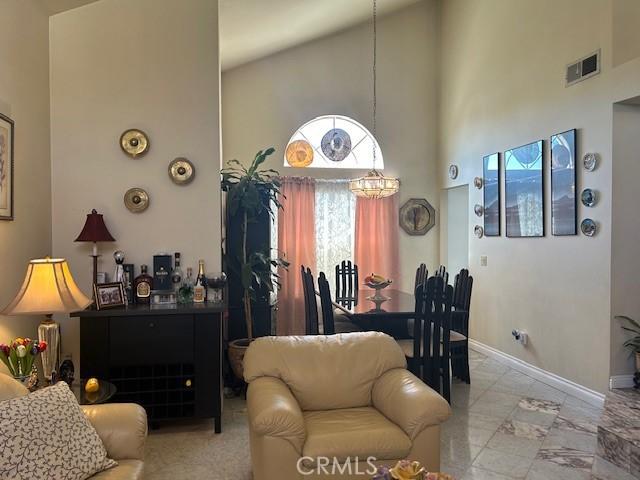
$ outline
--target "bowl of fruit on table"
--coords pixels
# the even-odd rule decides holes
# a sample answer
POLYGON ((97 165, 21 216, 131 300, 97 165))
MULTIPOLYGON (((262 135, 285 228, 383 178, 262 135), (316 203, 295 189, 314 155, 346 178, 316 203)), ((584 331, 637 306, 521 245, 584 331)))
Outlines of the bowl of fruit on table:
POLYGON ((375 290, 375 295, 369 299, 377 300, 388 299, 385 297, 379 292, 391 284, 392 280, 386 278, 380 275, 374 274, 373 273, 364 279, 364 285, 370 288, 375 290))

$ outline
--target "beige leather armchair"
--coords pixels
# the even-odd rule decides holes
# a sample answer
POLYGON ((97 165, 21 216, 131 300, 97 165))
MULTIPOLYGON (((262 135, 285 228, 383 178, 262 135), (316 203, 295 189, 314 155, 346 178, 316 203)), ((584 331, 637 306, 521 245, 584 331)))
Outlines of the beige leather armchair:
POLYGON ((439 471, 440 443, 440 424, 450 416, 450 407, 444 399, 407 370, 404 354, 393 338, 379 332, 359 332, 326 336, 266 337, 254 340, 244 356, 244 377, 249 384, 247 396, 251 451, 254 480, 278 480, 301 479, 316 476, 327 478, 371 478, 373 466, 390 465, 404 458, 420 461, 428 470, 439 471))
MULTIPOLYGON (((145 409, 135 404, 116 403, 92 406, 82 406, 85 415, 96 430, 106 449, 108 457, 118 462, 118 466, 97 474, 91 478, 97 480, 138 480, 143 478, 144 456, 144 446, 147 434, 147 419, 145 409)), ((21 384, 8 375, 0 373, 0 402, 9 399, 28 394, 28 390, 21 384)))

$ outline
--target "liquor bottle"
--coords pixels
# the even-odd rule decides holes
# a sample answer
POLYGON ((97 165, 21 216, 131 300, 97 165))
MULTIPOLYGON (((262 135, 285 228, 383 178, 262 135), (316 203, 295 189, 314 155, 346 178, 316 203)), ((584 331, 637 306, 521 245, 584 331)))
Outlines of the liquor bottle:
POLYGON ((180 253, 176 252, 175 254, 174 267, 171 273, 171 280, 174 292, 175 290, 177 293, 182 285, 183 279, 183 275, 180 264, 181 258, 180 253))
POLYGON ((182 304, 187 304, 193 302, 193 287, 192 268, 188 266, 187 271, 187 275, 178 291, 178 302, 182 304))
POLYGON ((149 304, 153 282, 153 278, 147 273, 147 265, 141 265, 141 274, 135 278, 134 283, 134 287, 135 293, 136 303, 141 304, 149 304))
POLYGON ((199 264, 198 274, 194 286, 194 292, 193 303, 201 303, 206 302, 206 279, 204 271, 204 261, 200 259, 199 264))

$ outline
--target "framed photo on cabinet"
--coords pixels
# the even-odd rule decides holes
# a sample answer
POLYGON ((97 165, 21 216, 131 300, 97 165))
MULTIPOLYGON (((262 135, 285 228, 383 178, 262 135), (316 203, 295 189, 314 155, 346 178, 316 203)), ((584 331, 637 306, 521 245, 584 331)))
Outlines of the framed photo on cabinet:
POLYGON ((552 201, 551 218, 552 234, 557 236, 572 235, 577 235, 577 207, 576 184, 576 130, 572 129, 552 136, 550 148, 551 154, 551 196, 552 201))
POLYGON ((14 196, 13 188, 14 184, 13 178, 14 172, 14 122, 8 117, 0 114, 0 220, 13 220, 14 214, 13 200, 14 196))
POLYGON ((490 155, 483 157, 483 182, 484 188, 483 193, 484 209, 483 207, 484 225, 484 236, 500 236, 501 232, 500 181, 501 176, 500 171, 500 157, 498 152, 490 155))
POLYGON ((505 178, 505 201, 506 233, 507 237, 544 237, 544 179, 543 141, 540 140, 532 143, 508 150, 504 152, 505 178))

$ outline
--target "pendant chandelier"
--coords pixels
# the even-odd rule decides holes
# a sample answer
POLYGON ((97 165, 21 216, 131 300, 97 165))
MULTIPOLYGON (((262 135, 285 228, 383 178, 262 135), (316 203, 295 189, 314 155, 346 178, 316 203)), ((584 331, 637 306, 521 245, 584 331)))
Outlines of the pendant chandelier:
MULTIPOLYGON (((351 192, 360 197, 375 199, 387 197, 391 196, 398 192, 400 183, 397 178, 385 176, 375 168, 376 162, 376 143, 374 140, 373 145, 373 169, 366 176, 350 180, 349 185, 351 192)), ((377 88, 377 0, 373 0, 373 137, 376 138, 377 88)))

